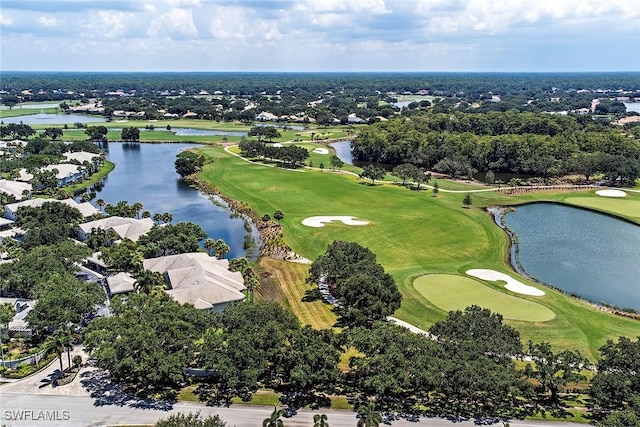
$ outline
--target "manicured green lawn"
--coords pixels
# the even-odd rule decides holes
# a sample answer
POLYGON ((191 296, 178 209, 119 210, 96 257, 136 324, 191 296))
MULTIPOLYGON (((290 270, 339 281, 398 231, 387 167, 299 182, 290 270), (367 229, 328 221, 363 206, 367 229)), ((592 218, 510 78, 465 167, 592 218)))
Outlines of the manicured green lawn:
MULTIPOLYGON (((328 244, 337 239, 357 242, 371 249, 388 272, 394 276, 403 295, 403 303, 396 316, 424 329, 446 316, 446 312, 437 307, 413 287, 413 280, 426 274, 461 274, 469 268, 488 268, 500 271, 510 271, 506 258, 508 239, 505 233, 494 224, 492 218, 481 208, 491 205, 517 204, 539 200, 563 201, 568 197, 582 196, 588 193, 542 192, 513 196, 492 193, 472 193, 473 203, 471 209, 462 208, 463 193, 441 193, 433 198, 431 191, 413 191, 397 185, 382 184, 371 186, 353 176, 326 171, 288 170, 248 163, 212 146, 202 148, 203 152, 214 158, 215 162, 205 167, 201 177, 215 184, 227 197, 248 202, 257 213, 281 210, 286 214, 282 222, 286 243, 298 253, 312 260, 325 251, 328 244), (304 218, 318 215, 351 215, 370 222, 368 226, 353 227, 334 222, 322 228, 310 228, 300 224, 304 218)), ((540 303, 557 315, 553 320, 541 323, 506 320, 520 331, 524 340, 549 341, 556 347, 578 349, 589 358, 595 358, 599 347, 608 339, 616 339, 619 335, 640 336, 640 322, 591 308, 587 303, 569 297, 548 288, 547 294, 540 303)))
POLYGON ((467 307, 474 304, 500 314, 506 319, 533 322, 544 322, 552 319, 556 316, 550 309, 533 301, 545 297, 530 297, 526 299, 489 287, 473 279, 464 276, 443 274, 430 274, 416 278, 413 284, 414 288, 424 297, 444 311, 463 310, 467 307))
POLYGON ((640 199, 631 197, 619 198, 603 197, 599 196, 597 197, 568 197, 565 201, 566 203, 601 211, 613 212, 623 216, 638 218, 640 218, 640 199))

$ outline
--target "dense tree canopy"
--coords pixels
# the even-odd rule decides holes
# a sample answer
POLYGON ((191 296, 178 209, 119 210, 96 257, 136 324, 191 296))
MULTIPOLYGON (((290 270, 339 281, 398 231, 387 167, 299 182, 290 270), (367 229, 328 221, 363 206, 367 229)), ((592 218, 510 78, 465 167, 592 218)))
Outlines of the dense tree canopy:
POLYGON ((361 325, 384 319, 395 312, 400 306, 402 297, 394 280, 376 260, 376 256, 368 249, 354 242, 334 241, 327 249, 325 253, 319 256, 310 268, 310 281, 320 284, 326 284, 333 295, 339 302, 336 311, 340 315, 342 323, 349 325, 361 325))
POLYGON ((568 173, 592 174, 598 172, 613 180, 618 178, 629 180, 640 176, 640 143, 616 131, 598 127, 590 122, 584 122, 577 118, 566 116, 511 112, 482 114, 457 112, 453 114, 431 114, 409 119, 399 118, 364 128, 351 144, 353 156, 358 160, 398 164, 407 163, 455 176, 466 176, 469 170, 519 173, 543 177, 557 176, 568 173))
POLYGON ((185 380, 185 369, 192 360, 195 342, 210 323, 212 319, 210 315, 189 305, 181 305, 165 294, 153 297, 143 293, 129 295, 125 298, 115 297, 111 303, 111 316, 94 320, 87 329, 85 346, 96 359, 99 367, 109 371, 112 380, 118 384, 123 391, 142 397, 167 398, 175 398, 178 390, 185 380))
POLYGON ((182 177, 190 175, 200 171, 205 162, 205 157, 201 154, 190 150, 186 150, 179 153, 174 163, 175 168, 177 173, 182 177))
POLYGON ((178 254, 192 252, 196 252, 200 250, 199 242, 205 239, 207 236, 200 226, 191 222, 181 222, 176 224, 167 224, 160 226, 155 226, 146 234, 140 237, 138 243, 146 258, 152 258, 164 255, 178 254))
POLYGON ((597 372, 591 383, 591 398, 595 409, 598 413, 610 416, 610 422, 602 425, 634 425, 625 423, 624 419, 640 420, 640 336, 634 341, 626 337, 619 337, 617 344, 610 340, 600 348, 601 356, 597 364, 597 372))

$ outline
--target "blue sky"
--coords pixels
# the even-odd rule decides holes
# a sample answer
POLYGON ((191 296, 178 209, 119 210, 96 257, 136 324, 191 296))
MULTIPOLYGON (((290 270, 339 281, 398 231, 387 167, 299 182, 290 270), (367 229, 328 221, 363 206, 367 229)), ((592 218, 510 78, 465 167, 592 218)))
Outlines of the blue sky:
POLYGON ((80 71, 640 71, 640 0, 258 0, 254 1, 202 0, 0 0, 0 70, 53 71, 57 70, 80 71))

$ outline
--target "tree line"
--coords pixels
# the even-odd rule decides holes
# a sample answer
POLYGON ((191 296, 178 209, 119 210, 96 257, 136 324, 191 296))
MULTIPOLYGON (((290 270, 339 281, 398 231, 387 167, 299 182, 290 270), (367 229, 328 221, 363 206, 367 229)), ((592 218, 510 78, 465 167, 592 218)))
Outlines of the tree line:
POLYGON ((278 147, 268 144, 262 141, 250 139, 242 139, 239 144, 239 148, 246 157, 251 158, 261 158, 270 161, 277 160, 281 162, 284 167, 295 167, 301 165, 309 156, 308 149, 294 145, 289 145, 278 147))
MULTIPOLYGON (((236 303, 213 315, 174 301, 164 293, 152 294, 140 293, 112 300, 112 316, 94 320, 87 330, 85 343, 100 367, 109 371, 113 380, 126 392, 143 397, 174 399, 182 387, 192 383, 200 399, 211 404, 229 404, 235 396, 247 401, 261 388, 270 388, 280 394, 280 402, 293 410, 305 406, 317 408, 330 406, 330 395, 342 394, 357 408, 373 406, 380 412, 408 416, 440 416, 460 420, 507 420, 532 415, 542 410, 562 410, 561 392, 570 384, 584 380, 584 371, 590 364, 578 351, 553 349, 547 342, 522 343, 518 331, 503 323, 502 316, 476 306, 450 312, 446 319, 436 323, 424 334, 417 334, 384 320, 399 306, 400 297, 394 282, 375 261, 375 255, 365 248, 351 242, 333 242, 311 267, 310 282, 323 282, 337 301, 340 330, 317 330, 302 326, 292 313, 273 302, 264 301, 236 303), (531 360, 525 363, 515 363, 526 356, 531 360), (340 359, 345 352, 350 355, 345 362, 340 359)), ((616 344, 610 340, 600 349, 601 357, 589 391, 591 416, 602 425, 612 425, 613 420, 637 420, 639 415, 640 383, 636 379, 640 361, 640 341, 621 337, 616 344)))
POLYGON ((409 119, 399 118, 362 129, 351 145, 354 158, 364 161, 387 163, 396 165, 406 163, 443 173, 456 177, 467 176, 477 172, 507 172, 546 178, 575 173, 589 177, 599 172, 611 180, 631 181, 640 176, 640 143, 622 133, 595 125, 577 118, 508 112, 482 115, 458 113, 454 114, 433 114, 409 119))

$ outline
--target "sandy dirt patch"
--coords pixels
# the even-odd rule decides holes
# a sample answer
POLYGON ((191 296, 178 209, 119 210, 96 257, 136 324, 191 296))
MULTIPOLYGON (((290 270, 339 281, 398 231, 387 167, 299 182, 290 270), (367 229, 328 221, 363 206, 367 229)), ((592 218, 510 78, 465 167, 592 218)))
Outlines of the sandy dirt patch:
POLYGON ((628 196, 627 195, 625 191, 612 189, 610 190, 598 190, 597 189, 596 194, 603 197, 615 197, 619 198, 628 196))
POLYGON ((311 227, 324 227, 326 223, 334 221, 340 221, 345 224, 348 225, 360 226, 369 224, 369 221, 355 220, 353 216, 314 216, 312 217, 305 218, 302 222, 303 225, 311 227))
POLYGON ((314 153, 321 154, 325 155, 329 153, 328 149, 324 148, 315 148, 313 151, 314 153))
POLYGON ((505 286, 506 289, 516 293, 533 296, 541 296, 545 295, 545 292, 537 288, 525 284, 503 273, 487 269, 474 269, 466 271, 466 274, 487 281, 504 281, 508 283, 505 286))

